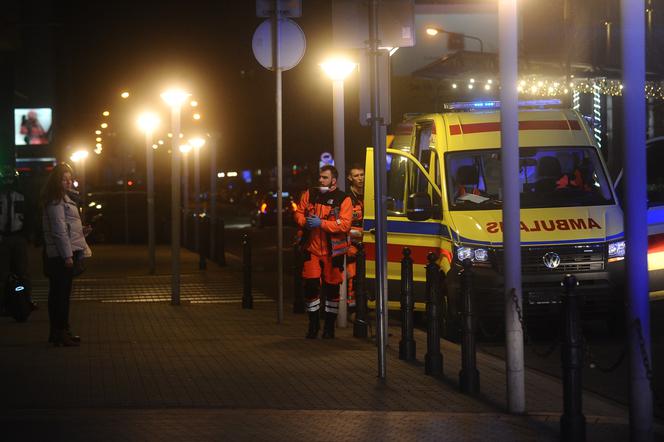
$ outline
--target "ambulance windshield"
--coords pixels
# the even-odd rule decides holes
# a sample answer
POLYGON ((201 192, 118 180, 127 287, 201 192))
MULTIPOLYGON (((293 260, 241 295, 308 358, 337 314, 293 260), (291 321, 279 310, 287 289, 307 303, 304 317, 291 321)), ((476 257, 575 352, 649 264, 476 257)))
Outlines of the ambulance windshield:
MULTIPOLYGON (((609 205, 614 203, 612 193, 596 150, 592 147, 535 147, 521 148, 519 173, 521 196, 520 194, 521 208, 534 208, 609 205)), ((499 149, 487 149, 479 151, 452 152, 446 155, 446 174, 450 210, 492 210, 501 207, 503 198, 501 182, 501 153, 499 149)))

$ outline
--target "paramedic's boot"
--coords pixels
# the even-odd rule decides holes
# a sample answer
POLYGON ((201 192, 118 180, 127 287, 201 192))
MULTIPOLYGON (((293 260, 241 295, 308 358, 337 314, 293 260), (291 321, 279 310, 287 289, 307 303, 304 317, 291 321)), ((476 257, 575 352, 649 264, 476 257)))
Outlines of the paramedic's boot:
POLYGON ((316 339, 320 328, 319 317, 319 311, 315 311, 313 312, 309 312, 309 326, 307 334, 304 336, 308 339, 316 339))
POLYGON ((324 339, 334 339, 335 335, 335 325, 337 314, 335 313, 326 312, 324 327, 324 331, 322 337, 324 339))

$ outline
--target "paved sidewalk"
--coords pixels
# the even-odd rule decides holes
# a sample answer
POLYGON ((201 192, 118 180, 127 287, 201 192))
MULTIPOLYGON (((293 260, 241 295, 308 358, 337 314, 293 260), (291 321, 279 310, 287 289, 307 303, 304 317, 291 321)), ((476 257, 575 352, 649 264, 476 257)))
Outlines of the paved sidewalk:
MULTIPOLYGON (((53 348, 46 344, 48 325, 45 305, 23 325, 0 317, 0 377, 4 380, 0 389, 0 424, 3 428, 3 440, 315 440, 557 440, 562 391, 559 380, 534 372, 526 372, 528 417, 504 414, 505 392, 504 362, 492 356, 478 354, 483 395, 475 399, 458 393, 459 346, 442 341, 446 378, 425 377, 422 361, 426 346, 424 333, 416 332, 419 362, 407 363, 397 360, 398 328, 391 329, 386 383, 376 379, 376 348, 370 341, 353 339, 352 328, 338 329, 338 338, 332 341, 303 339, 306 317, 286 312, 284 324, 276 324, 276 304, 266 298, 251 310, 243 310, 234 295, 227 302, 197 303, 195 290, 190 300, 177 307, 155 298, 150 302, 136 302, 135 287, 140 287, 143 294, 162 293, 170 282, 164 277, 117 277, 120 264, 114 270, 102 265, 105 257, 115 256, 120 248, 96 251, 104 271, 90 273, 75 283, 80 292, 90 292, 89 300, 72 302, 72 326, 85 339, 80 348, 53 348), (112 302, 97 293, 113 286, 112 302)), ((584 408, 588 421, 588 440, 615 441, 628 439, 626 408, 591 394, 584 394, 584 408)), ((223 292, 236 293, 241 284, 236 271, 212 266, 206 275, 189 270, 183 280, 206 288, 199 293, 205 299, 224 296, 223 292), (206 287, 206 283, 223 280, 224 286, 206 287)), ((195 261, 194 255, 184 252, 184 262, 195 261)), ((122 249, 120 255, 131 255, 131 249, 122 249)))

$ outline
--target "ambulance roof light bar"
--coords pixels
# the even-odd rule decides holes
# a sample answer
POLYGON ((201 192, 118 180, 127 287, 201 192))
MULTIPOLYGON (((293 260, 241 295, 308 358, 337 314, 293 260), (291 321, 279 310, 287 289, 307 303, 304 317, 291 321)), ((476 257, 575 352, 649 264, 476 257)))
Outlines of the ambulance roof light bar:
MULTIPOLYGON (((453 102, 444 104, 444 110, 477 110, 496 109, 500 109, 500 101, 474 101, 472 102, 453 102)), ((518 102, 518 107, 538 107, 557 106, 561 105, 561 100, 557 99, 540 99, 538 100, 523 100, 518 102)))

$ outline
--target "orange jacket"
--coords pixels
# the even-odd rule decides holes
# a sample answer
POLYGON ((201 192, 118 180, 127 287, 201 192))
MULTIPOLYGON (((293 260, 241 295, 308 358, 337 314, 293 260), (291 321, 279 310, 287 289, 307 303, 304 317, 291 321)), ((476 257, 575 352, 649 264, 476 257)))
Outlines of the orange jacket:
POLYGON ((304 247, 311 253, 318 256, 331 255, 335 256, 346 252, 348 245, 348 233, 351 227, 352 217, 352 204, 349 197, 340 190, 336 189, 325 193, 308 190, 302 195, 294 215, 295 222, 307 238, 304 247), (317 215, 322 222, 320 227, 307 232, 305 226, 307 216, 317 215))
POLYGON ((356 256, 358 249, 358 245, 362 243, 362 238, 361 233, 363 230, 363 212, 364 210, 363 195, 355 194, 352 190, 348 192, 352 205, 352 217, 351 230, 360 232, 360 236, 358 237, 351 236, 350 240, 351 244, 349 248, 348 256, 356 256))

